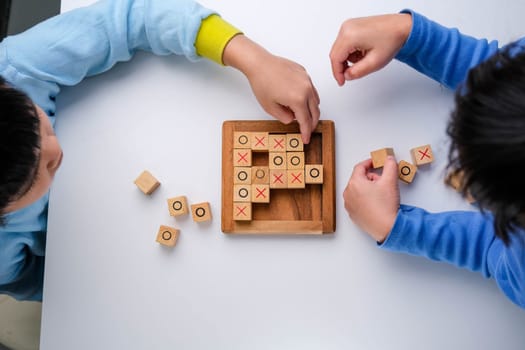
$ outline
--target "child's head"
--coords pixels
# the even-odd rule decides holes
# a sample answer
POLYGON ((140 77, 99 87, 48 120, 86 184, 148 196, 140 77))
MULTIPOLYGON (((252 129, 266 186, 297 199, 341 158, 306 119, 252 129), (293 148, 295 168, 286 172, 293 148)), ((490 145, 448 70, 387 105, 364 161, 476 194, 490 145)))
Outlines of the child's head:
POLYGON ((3 217, 5 213, 20 209, 34 202, 47 192, 62 157, 62 153, 48 118, 42 110, 34 105, 32 101, 24 94, 6 84, 4 80, 0 77, 0 207, 0 224, 4 223, 3 217))
POLYGON ((451 167, 462 170, 465 174, 463 187, 464 193, 470 192, 481 208, 491 210, 494 215, 496 234, 507 244, 512 231, 519 227, 525 227, 525 178, 522 172, 525 168, 525 54, 521 53, 521 47, 509 46, 485 62, 472 69, 464 86, 456 94, 456 107, 448 127, 448 133, 452 140, 449 158, 451 167))

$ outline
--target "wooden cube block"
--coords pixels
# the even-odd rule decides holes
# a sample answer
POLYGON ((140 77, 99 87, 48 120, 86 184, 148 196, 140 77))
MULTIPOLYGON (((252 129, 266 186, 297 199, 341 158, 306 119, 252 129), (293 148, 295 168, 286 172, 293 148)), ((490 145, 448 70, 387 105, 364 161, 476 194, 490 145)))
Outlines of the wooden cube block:
MULTIPOLYGON (((446 184, 451 187, 458 192, 462 192, 463 191, 464 181, 464 175, 463 171, 452 171, 446 176, 445 180, 445 184, 446 184)), ((467 192, 465 197, 467 201, 471 204, 475 203, 476 201, 472 195, 468 192, 467 192)))
POLYGON ((180 197, 175 197, 167 199, 168 206, 169 212, 171 216, 178 216, 183 215, 188 213, 188 207, 187 200, 185 196, 178 196, 180 197))
POLYGON ((321 164, 317 164, 315 165, 306 165, 305 168, 305 183, 308 184, 322 184, 323 182, 323 165, 321 164))
POLYGON ((234 167, 239 166, 248 167, 252 165, 252 153, 251 149, 234 149, 233 152, 233 163, 234 167))
POLYGON ((234 185, 233 188, 233 201, 236 202, 250 202, 251 200, 251 185, 247 184, 249 185, 234 185))
POLYGON ((286 152, 286 134, 269 134, 269 152, 286 152))
POLYGON ((251 203, 241 202, 234 202, 233 205, 233 220, 238 221, 251 221, 252 219, 252 205, 251 203))
POLYGON ((145 170, 136 178, 134 182, 141 191, 145 194, 149 195, 155 191, 160 185, 160 183, 149 171, 145 170))
POLYGON ((233 148, 246 149, 250 149, 251 147, 251 132, 234 132, 234 137, 233 148))
POLYGON ((271 189, 278 188, 287 188, 288 184, 287 179, 287 171, 284 169, 270 169, 270 173, 269 175, 270 181, 269 185, 271 189))
POLYGON ((414 164, 418 166, 426 164, 433 162, 434 159, 432 151, 430 144, 418 147, 411 149, 411 153, 414 164))
POLYGON ((252 132, 251 147, 252 151, 268 151, 269 147, 269 133, 267 132, 252 132))
POLYGON ((270 152, 269 155, 269 169, 286 169, 287 167, 287 158, 286 153, 282 152, 270 152))
POLYGON ((371 156, 373 165, 373 168, 380 168, 384 166, 386 159, 388 155, 394 156, 394 152, 392 148, 383 148, 371 152, 371 156))
POLYGON ((251 184, 252 178, 252 168, 250 167, 234 167, 234 176, 233 183, 236 184, 251 184))
POLYGON ((202 222, 211 220, 212 216, 211 215, 211 210, 210 205, 207 201, 202 203, 198 203, 198 204, 191 205, 192 216, 194 221, 197 222, 202 222))
POLYGON ((251 201, 254 203, 269 203, 270 201, 270 189, 268 184, 252 184, 252 192, 251 190, 252 196, 251 201))
POLYGON ((175 246, 179 235, 179 230, 176 229, 168 226, 162 225, 161 225, 158 231, 156 239, 157 242, 163 245, 171 247, 175 246))
POLYGON ((403 160, 401 160, 398 165, 398 173, 399 179, 406 183, 411 183, 417 171, 417 167, 414 165, 410 163, 403 160))
POLYGON ((255 166, 251 168, 252 170, 252 184, 269 184, 269 167, 265 166, 255 166))
POLYGON ((288 151, 303 151, 304 149, 304 145, 302 141, 301 134, 287 134, 286 149, 288 151))
POLYGON ((287 152, 287 169, 304 169, 305 165, 304 156, 305 158, 304 152, 287 152))
POLYGON ((287 170, 287 187, 290 188, 305 188, 304 169, 299 169, 301 170, 287 170))

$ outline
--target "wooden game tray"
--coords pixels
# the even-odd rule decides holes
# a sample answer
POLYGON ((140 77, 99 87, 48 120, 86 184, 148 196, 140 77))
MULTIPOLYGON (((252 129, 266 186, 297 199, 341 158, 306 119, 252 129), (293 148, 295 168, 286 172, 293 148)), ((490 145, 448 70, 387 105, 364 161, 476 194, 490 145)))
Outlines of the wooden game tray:
MULTIPOLYGON (((222 199, 221 228, 224 233, 245 234, 314 234, 333 233, 335 229, 335 136, 333 121, 325 120, 319 122, 318 126, 312 135, 310 144, 304 146, 305 158, 305 164, 323 164, 324 170, 324 183, 315 185, 308 184, 305 189, 271 189, 270 203, 252 203, 252 221, 233 221, 233 146, 234 132, 241 131, 279 133, 299 133, 299 126, 295 123, 285 125, 278 121, 227 121, 223 123, 222 144, 222 199)), ((268 166, 268 153, 254 152, 252 156, 253 166, 268 166)))

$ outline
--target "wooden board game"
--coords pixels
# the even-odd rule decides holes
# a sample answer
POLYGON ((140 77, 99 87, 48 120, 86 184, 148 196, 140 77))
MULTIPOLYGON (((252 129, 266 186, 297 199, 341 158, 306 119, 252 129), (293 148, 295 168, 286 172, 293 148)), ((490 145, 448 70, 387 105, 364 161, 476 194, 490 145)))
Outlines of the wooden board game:
MULTIPOLYGON (((223 123, 222 144, 222 201, 221 228, 224 233, 243 234, 314 234, 333 233, 335 229, 335 140, 334 121, 323 120, 319 122, 318 126, 312 135, 310 144, 304 146, 304 165, 322 164, 322 183, 309 183, 300 188, 270 188, 269 202, 261 203, 251 203, 250 217, 244 221, 234 218, 234 185, 234 162, 234 151, 239 145, 234 146, 234 133, 245 132, 259 135, 286 134, 299 133, 299 126, 295 123, 285 125, 278 121, 227 121, 223 123)), ((257 167, 269 167, 269 152, 254 148, 251 153, 250 166, 257 167)))

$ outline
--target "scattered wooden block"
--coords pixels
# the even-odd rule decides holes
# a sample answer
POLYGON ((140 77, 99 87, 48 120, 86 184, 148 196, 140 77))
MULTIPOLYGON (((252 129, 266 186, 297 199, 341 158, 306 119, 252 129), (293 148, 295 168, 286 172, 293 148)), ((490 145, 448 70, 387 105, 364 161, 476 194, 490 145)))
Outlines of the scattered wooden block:
POLYGON ((392 148, 383 148, 370 152, 372 160, 373 168, 380 168, 384 166, 386 159, 388 155, 394 156, 394 152, 392 148))
POLYGON ((411 153, 414 164, 418 166, 430 163, 434 161, 434 159, 432 151, 430 144, 418 147, 411 149, 411 153))
POLYGON ((250 202, 251 200, 251 185, 234 185, 233 188, 233 201, 236 202, 250 202))
POLYGON ((286 150, 289 151, 303 151, 304 149, 304 145, 302 141, 301 134, 286 134, 287 139, 286 146, 286 150))
POLYGON ((183 215, 188 213, 188 207, 187 200, 185 196, 177 196, 179 197, 175 197, 167 199, 168 206, 169 212, 171 216, 178 216, 183 215))
POLYGON ((286 134, 269 134, 269 152, 286 152, 286 140, 287 142, 286 134))
POLYGON ((252 165, 252 153, 251 149, 234 149, 233 152, 233 163, 234 167, 238 167, 242 166, 244 167, 248 167, 252 165))
POLYGON ((210 206, 208 202, 202 202, 204 203, 200 203, 192 205, 191 206, 193 220, 196 222, 202 222, 211 220, 212 216, 211 215, 211 210, 210 206))
POLYGON ((305 183, 308 184, 322 184, 323 182, 323 165, 321 164, 316 164, 314 165, 310 164, 305 166, 305 183))
POLYGON ((137 186, 144 194, 149 195, 155 191, 160 185, 160 183, 149 171, 145 170, 136 178, 134 182, 137 186))
POLYGON ((252 178, 252 168, 250 167, 234 167, 234 176, 233 183, 236 184, 251 184, 252 178))
POLYGON ((251 203, 241 202, 234 202, 233 205, 233 220, 238 221, 251 221, 252 219, 252 205, 251 203))
POLYGON ((286 169, 287 167, 287 157, 286 153, 282 152, 270 152, 269 155, 269 169, 286 169))
POLYGON ((251 200, 252 203, 269 203, 270 201, 270 188, 268 184, 252 184, 252 188, 251 195, 252 195, 251 200))
POLYGON ((269 133, 267 132, 252 132, 251 135, 252 135, 251 144, 251 149, 254 151, 268 151, 269 147, 269 133))
POLYGON ((305 169, 304 152, 287 152, 286 157, 287 155, 287 169, 305 169))
POLYGON ((406 183, 411 183, 417 171, 417 167, 414 165, 410 163, 403 160, 401 160, 398 165, 398 173, 399 179, 406 183))
POLYGON ((287 188, 288 184, 287 179, 287 171, 284 169, 270 169, 270 173, 269 175, 270 181, 269 185, 271 189, 286 188, 287 188))
POLYGON ((305 188, 304 169, 299 169, 301 170, 287 170, 287 187, 290 188, 305 188))
POLYGON ((251 168, 252 170, 252 179, 251 183, 254 184, 269 184, 269 167, 267 166, 255 166, 251 168))
POLYGON ((251 133, 249 132, 234 132, 234 137, 233 148, 244 149, 250 149, 251 147, 251 133))
MULTIPOLYGON (((462 192, 463 191, 464 181, 464 175, 463 171, 452 171, 446 176, 445 180, 445 184, 451 187, 458 192, 462 192)), ((465 196, 465 199, 471 204, 475 203, 476 201, 473 196, 469 193, 467 192, 465 196)))
POLYGON ((179 230, 168 226, 162 225, 161 225, 158 231, 156 239, 157 242, 163 245, 171 247, 175 246, 179 235, 179 230))

